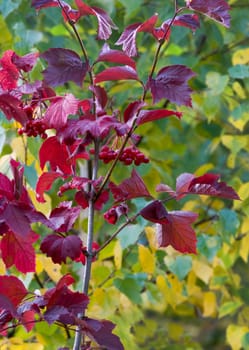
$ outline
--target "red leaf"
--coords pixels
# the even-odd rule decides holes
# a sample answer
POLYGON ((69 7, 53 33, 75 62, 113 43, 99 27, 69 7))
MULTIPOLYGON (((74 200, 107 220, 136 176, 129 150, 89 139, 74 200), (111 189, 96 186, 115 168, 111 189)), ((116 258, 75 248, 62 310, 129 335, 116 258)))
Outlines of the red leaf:
POLYGON ((151 78, 150 85, 154 103, 158 102, 162 99, 167 99, 171 102, 180 105, 192 106, 190 94, 192 90, 190 88, 186 82, 196 74, 189 68, 183 65, 173 65, 171 66, 165 67, 160 70, 155 80, 151 78))
POLYGON ((26 114, 22 107, 22 103, 19 99, 9 94, 5 93, 0 95, 0 108, 5 115, 8 120, 12 119, 13 118, 14 119, 23 125, 28 121, 27 115, 26 114))
POLYGON ((39 178, 36 187, 36 196, 37 200, 41 203, 43 203, 45 202, 44 193, 45 191, 49 191, 50 190, 52 186, 54 181, 58 178, 61 177, 61 174, 57 172, 44 172, 39 178))
POLYGON ((19 70, 23 70, 24 72, 28 72, 32 70, 36 62, 39 55, 38 53, 30 53, 23 56, 19 56, 14 52, 11 58, 12 62, 19 70))
POLYGON ((82 248, 82 243, 81 239, 77 236, 71 235, 64 237, 60 236, 56 234, 51 234, 44 238, 41 244, 40 248, 42 252, 52 259, 53 262, 61 264, 62 262, 66 262, 66 258, 68 257, 74 260, 80 256, 82 248))
POLYGON ((0 69, 0 87, 4 90, 11 90, 15 88, 16 88, 18 79, 19 77, 19 72, 17 68, 12 62, 12 57, 14 53, 14 51, 10 50, 6 50, 8 51, 5 51, 1 59, 0 60, 0 65, 3 69, 0 69))
POLYGON ((1 173, 0 174, 0 195, 5 197, 10 201, 14 199, 14 182, 10 180, 7 176, 1 173))
POLYGON ((161 109, 157 109, 159 110, 141 110, 138 115, 137 121, 137 125, 141 125, 147 122, 149 122, 157 120, 168 117, 173 115, 179 118, 179 120, 182 116, 182 113, 180 112, 169 110, 161 109))
POLYGON ((166 247, 170 245, 178 251, 184 253, 192 253, 196 254, 196 243, 197 241, 195 233, 191 225, 196 219, 198 215, 192 212, 182 211, 173 211, 168 213, 167 218, 169 223, 161 224, 157 224, 157 237, 158 243, 160 247, 166 247))
POLYGON ((112 333, 112 329, 113 330, 115 326, 112 322, 105 320, 101 320, 101 321, 93 319, 87 318, 83 318, 85 319, 81 322, 84 332, 85 333, 86 333, 88 337, 96 342, 102 347, 107 350, 124 350, 124 348, 118 336, 112 333))
POLYGON ((78 217, 80 213, 80 207, 71 207, 72 203, 70 202, 63 202, 61 203, 60 203, 59 207, 52 210, 49 220, 51 225, 50 227, 53 227, 53 231, 54 230, 58 232, 67 232, 72 229, 73 225, 75 221, 78 217))
POLYGON ((55 99, 50 105, 46 111, 44 118, 44 122, 48 127, 58 129, 62 127, 67 123, 67 119, 69 115, 73 115, 77 113, 78 109, 79 100, 74 97, 75 96, 70 93, 62 97, 59 97, 55 99))
POLYGON ((71 164, 69 157, 69 153, 67 147, 64 143, 60 143, 57 138, 56 136, 52 136, 44 141, 41 147, 39 152, 40 164, 41 168, 43 169, 46 163, 46 162, 50 162, 51 170, 56 172, 59 168, 64 174, 69 175, 72 173, 72 169, 71 164))
POLYGON ((124 120, 127 124, 128 120, 130 125, 132 123, 134 118, 137 117, 138 113, 145 104, 145 102, 138 100, 133 102, 128 105, 124 112, 124 120))
POLYGON ((0 221, 4 221, 8 226, 10 230, 24 238, 28 236, 31 230, 30 223, 30 219, 26 216, 27 212, 25 211, 29 211, 32 210, 28 207, 17 202, 13 201, 8 203, 5 207, 5 209, 1 212, 0 217, 0 221))
POLYGON ((8 298, 15 307, 19 306, 18 305, 28 293, 28 292, 24 285, 17 277, 13 276, 0 276, 0 294, 3 295, 8 298))
POLYGON ((77 85, 82 86, 83 81, 87 72, 88 67, 81 59, 79 55, 75 52, 71 50, 62 48, 52 48, 39 55, 48 62, 48 66, 43 72, 44 76, 44 80, 47 85, 54 87, 61 85, 69 81, 74 81, 77 85))
POLYGON ((227 2, 223 0, 188 0, 187 2, 187 6, 191 9, 193 10, 201 13, 216 21, 226 27, 230 27, 230 17, 229 10, 230 8, 227 2))
POLYGON ((232 199, 240 199, 239 197, 232 187, 228 186, 225 182, 218 182, 220 175, 216 174, 208 173, 198 177, 190 173, 183 173, 177 178, 176 183, 176 191, 173 191, 168 185, 160 184, 157 188, 157 192, 165 192, 169 193, 173 197, 174 197, 178 200, 184 197, 188 194, 194 194, 214 196, 223 198, 232 199))
POLYGON ((83 16, 88 15, 93 15, 97 17, 98 25, 98 34, 97 38, 100 39, 107 40, 110 36, 112 33, 112 28, 117 30, 117 28, 108 15, 103 9, 96 7, 90 7, 80 0, 75 0, 75 2, 81 15, 83 16))
POLYGON ((36 241, 40 237, 33 232, 30 232, 29 235, 24 237, 19 235, 12 232, 7 232, 3 237, 1 241, 2 258, 7 268, 11 267, 11 266, 15 265, 18 270, 23 273, 31 272, 35 272, 35 252, 32 243, 36 241))
POLYGON ((107 43, 105 43, 101 51, 97 60, 97 62, 109 62, 122 64, 127 65, 135 69, 136 65, 134 60, 132 59, 122 51, 116 50, 112 50, 107 43))
POLYGON ((189 184, 188 191, 188 193, 196 194, 207 195, 225 198, 238 200, 240 199, 239 197, 232 187, 228 186, 225 182, 218 182, 220 175, 216 174, 209 173, 199 177, 194 178, 189 184))
POLYGON ((133 198, 144 197, 151 197, 151 195, 145 185, 144 182, 138 173, 133 168, 132 172, 131 177, 125 180, 119 185, 118 186, 112 183, 111 182, 109 186, 112 193, 116 202, 124 201, 129 200, 133 198))
POLYGON ((125 65, 127 66, 122 66, 112 67, 108 68, 101 72, 96 75, 95 78, 94 82, 95 84, 100 82, 107 81, 126 80, 139 80, 136 70, 130 66, 125 65))
POLYGON ((159 200, 155 200, 140 211, 140 214, 147 220, 157 223, 167 223, 169 222, 168 217, 168 213, 163 204, 159 200))
POLYGON ((60 7, 61 4, 62 8, 62 14, 64 18, 65 21, 68 21, 68 18, 70 18, 70 20, 75 22, 79 19, 80 15, 78 11, 73 9, 65 2, 61 0, 60 3, 56 0, 32 0, 32 2, 31 6, 35 7, 37 11, 38 10, 48 7, 60 7))
POLYGON ((108 210, 108 211, 104 213, 104 217, 107 222, 111 224, 115 224, 119 218, 119 217, 123 215, 127 215, 128 211, 128 207, 126 204, 122 203, 120 205, 114 206, 108 210))
POLYGON ((147 32, 152 33, 156 22, 158 17, 158 15, 154 15, 146 21, 142 23, 136 23, 131 25, 127 27, 120 37, 116 43, 116 45, 122 45, 123 50, 128 56, 132 57, 137 55, 136 38, 137 33, 140 32, 147 32))

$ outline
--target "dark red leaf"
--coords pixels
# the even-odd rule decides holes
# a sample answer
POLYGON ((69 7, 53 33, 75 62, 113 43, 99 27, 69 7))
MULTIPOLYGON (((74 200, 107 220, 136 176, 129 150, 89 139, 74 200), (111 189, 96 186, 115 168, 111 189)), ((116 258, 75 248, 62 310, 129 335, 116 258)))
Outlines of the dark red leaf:
POLYGON ((75 280, 69 273, 67 274, 62 276, 58 282, 56 286, 57 291, 58 290, 64 286, 64 285, 68 286, 72 285, 75 281, 75 280))
POLYGON ((39 202, 42 203, 46 202, 44 196, 44 192, 50 190, 52 186, 54 181, 58 178, 61 177, 61 174, 57 172, 44 172, 39 178, 36 187, 36 197, 39 202))
POLYGON ((9 94, 5 93, 0 95, 0 108, 5 115, 8 120, 12 119, 12 118, 19 122, 20 124, 24 125, 28 120, 27 116, 21 105, 22 105, 22 103, 19 99, 9 94))
POLYGON ((228 4, 225 0, 187 0, 187 6, 191 9, 195 11, 199 12, 207 16, 221 24, 226 27, 230 27, 230 17, 229 10, 230 8, 228 4))
POLYGON ((2 258, 7 268, 8 268, 14 265, 19 271, 23 273, 34 272, 35 270, 35 252, 32 244, 38 239, 38 235, 31 231, 28 236, 21 236, 12 232, 9 232, 4 235, 1 241, 2 258))
POLYGON ((23 70, 24 72, 28 72, 32 70, 38 58, 39 54, 37 53, 30 53, 23 56, 19 56, 14 52, 11 58, 12 62, 19 70, 23 70))
POLYGON ((53 209, 50 215, 49 219, 51 226, 49 227, 53 227, 54 230, 58 232, 67 232, 72 229, 73 225, 75 221, 78 217, 80 213, 80 207, 71 207, 73 203, 69 202, 61 202, 58 208, 53 209))
POLYGON ((52 48, 39 55, 48 62, 48 66, 43 72, 44 76, 44 80, 47 85, 54 87, 61 85, 69 81, 74 81, 77 85, 82 86, 84 79, 88 69, 87 65, 81 59, 79 55, 75 52, 71 50, 62 48, 52 48))
POLYGON ((35 7, 36 10, 39 10, 43 8, 52 7, 62 7, 62 14, 63 16, 65 21, 69 21, 67 20, 69 19, 74 22, 75 22, 79 19, 80 15, 78 11, 73 9, 65 2, 61 0, 60 3, 56 0, 32 0, 32 2, 31 6, 35 7))
POLYGON ((157 109, 159 110, 141 110, 138 115, 137 121, 137 125, 141 125, 147 122, 149 122, 157 120, 171 116, 175 116, 179 118, 179 120, 182 116, 182 113, 180 112, 169 110, 161 109, 157 109))
POLYGON ((128 105, 124 112, 124 120, 127 124, 128 121, 130 125, 133 121, 136 116, 137 118, 138 113, 145 104, 145 102, 138 100, 133 102, 128 105))
POLYGON ((14 53, 14 51, 10 50, 6 50, 8 51, 5 51, 1 59, 0 60, 0 65, 3 69, 0 69, 0 87, 4 90, 11 90, 17 87, 17 83, 19 76, 19 72, 17 68, 12 62, 12 57, 14 53))
POLYGON ((69 115, 73 115, 77 113, 78 109, 79 100, 74 97, 75 96, 70 93, 62 97, 55 98, 57 99, 53 101, 52 101, 50 105, 46 111, 43 122, 49 127, 47 128, 53 128, 58 129, 62 127, 67 123, 67 119, 69 115))
POLYGON ((115 326, 112 322, 105 320, 101 320, 101 321, 93 319, 87 318, 86 318, 81 322, 84 331, 90 339, 94 340, 96 342, 102 347, 107 350, 124 350, 124 348, 118 336, 112 333, 112 329, 113 330, 115 326))
POLYGON ((105 62, 109 62, 122 64, 127 65, 135 69, 136 67, 135 61, 122 51, 116 50, 112 50, 107 43, 105 43, 101 51, 97 60, 97 62, 101 62, 101 61, 105 62))
POLYGON ((189 79, 193 77, 195 74, 191 69, 183 65, 174 65, 162 68, 155 79, 151 79, 150 86, 153 98, 154 103, 158 102, 162 99, 168 99, 171 103, 175 103, 179 105, 185 105, 191 107, 191 99, 190 95, 192 91, 187 83, 189 79))
POLYGON ((233 188, 229 186, 224 182, 218 182, 220 175, 216 174, 209 173, 202 176, 194 178, 189 184, 188 191, 188 193, 207 195, 231 199, 239 200, 240 199, 238 195, 234 190, 233 188))
POLYGON ((20 317, 19 316, 20 321, 28 333, 29 332, 34 328, 34 327, 36 323, 35 318, 35 312, 31 310, 24 312, 20 317))
POLYGON ((89 205, 89 194, 88 196, 87 192, 83 191, 78 191, 75 195, 75 199, 76 203, 82 207, 84 209, 86 209, 89 205))
POLYGON ((136 70, 130 66, 125 65, 127 66, 120 66, 112 67, 108 68, 101 72, 96 75, 95 78, 94 83, 96 84, 105 81, 127 80, 139 80, 136 70))
POLYGON ((176 183, 176 191, 173 191, 169 186, 162 184, 156 187, 158 192, 167 192, 178 200, 182 198, 188 194, 194 194, 214 196, 223 198, 232 199, 240 199, 239 197, 232 187, 228 186, 225 182, 218 182, 220 175, 216 174, 209 173, 202 175, 204 176, 196 177, 195 175, 188 173, 183 173, 177 178, 176 183))
POLYGON ((93 15, 97 17, 98 25, 98 34, 97 38, 100 39, 107 40, 110 36, 112 33, 112 29, 117 29, 117 28, 108 15, 103 9, 94 6, 90 7, 80 0, 75 0, 75 2, 81 15, 83 16, 88 15, 93 15))
POLYGON ((15 307, 19 304, 28 293, 28 292, 23 283, 23 282, 16 277, 14 276, 0 276, 0 294, 3 295, 8 298, 15 307))
POLYGON ((30 220, 27 216, 27 215, 26 211, 31 209, 26 206, 25 206, 20 203, 13 201, 8 203, 3 211, 1 212, 0 217, 0 221, 4 221, 8 226, 10 230, 24 238, 28 236, 31 230, 30 224, 30 220))
POLYGON ((60 236, 56 234, 51 234, 46 237, 43 240, 40 247, 41 251, 49 257, 50 257, 54 263, 59 263, 66 262, 66 258, 70 258, 74 260, 79 257, 82 249, 82 243, 81 239, 77 236, 71 235, 64 237, 60 236))
POLYGON ((136 23, 131 25, 127 27, 120 37, 116 43, 116 45, 122 45, 123 50, 128 56, 132 57, 137 55, 136 38, 137 33, 140 32, 147 32, 152 33, 156 22, 158 17, 158 15, 154 15, 146 21, 142 23, 136 23))
POLYGON ((144 182, 138 173, 133 168, 132 172, 131 177, 125 180, 119 185, 118 186, 112 183, 111 182, 109 186, 112 193, 116 202, 124 201, 129 200, 133 198, 144 197, 151 197, 151 195, 146 187, 144 182))
POLYGON ((68 175, 72 174, 72 170, 71 163, 69 157, 70 156, 67 147, 64 143, 60 143, 55 135, 45 140, 42 145, 39 152, 40 164, 41 168, 43 169, 47 161, 48 162, 50 163, 51 170, 56 172, 58 169, 64 173, 64 174, 68 175))
POLYGON ((83 177, 80 177, 74 176, 72 180, 67 183, 65 183, 61 186, 58 194, 61 196, 65 191, 71 190, 73 189, 82 190, 87 188, 86 185, 87 185, 92 181, 87 178, 83 177))
POLYGON ((157 223, 168 223, 168 213, 163 204, 159 200, 155 200, 140 211, 140 214, 147 220, 157 223))
POLYGON ((7 176, 1 173, 0 174, 0 195, 5 197, 10 201, 14 199, 14 182, 10 180, 7 176))
POLYGON ((157 237, 158 243, 160 247, 166 247, 170 245, 178 251, 182 253, 192 253, 196 254, 196 243, 197 241, 195 233, 191 225, 196 219, 198 215, 192 212, 182 211, 173 211, 168 213, 167 218, 169 223, 161 224, 157 224, 157 237))
POLYGON ((173 23, 174 26, 181 26, 189 28, 193 31, 197 31, 195 30, 200 27, 200 24, 198 16, 195 14, 182 14, 184 15, 176 16, 176 17, 173 23))
POLYGON ((114 206, 108 210, 108 211, 104 213, 104 218, 107 222, 111 224, 115 224, 119 218, 119 217, 123 215, 127 215, 128 211, 128 207, 126 204, 122 203, 120 205, 114 206))

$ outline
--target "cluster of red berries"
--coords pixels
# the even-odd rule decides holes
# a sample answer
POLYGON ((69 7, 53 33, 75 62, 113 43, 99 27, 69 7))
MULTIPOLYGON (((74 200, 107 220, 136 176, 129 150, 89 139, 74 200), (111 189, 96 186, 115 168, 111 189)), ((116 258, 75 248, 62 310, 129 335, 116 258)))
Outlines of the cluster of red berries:
POLYGON ((46 139, 47 137, 46 131, 47 127, 43 122, 42 120, 37 119, 33 119, 28 121, 27 122, 22 128, 18 129, 19 136, 25 134, 30 137, 36 137, 39 135, 42 139, 46 139))
MULTIPOLYGON (((126 148, 125 148, 121 155, 119 159, 122 162, 126 165, 131 165, 134 161, 134 164, 138 166, 139 165, 143 163, 147 163, 149 162, 149 158, 144 155, 141 151, 134 146, 130 146, 126 148)), ((114 150, 109 147, 109 146, 106 145, 101 148, 100 152, 99 157, 104 163, 108 163, 115 159, 118 153, 118 150, 114 150)))

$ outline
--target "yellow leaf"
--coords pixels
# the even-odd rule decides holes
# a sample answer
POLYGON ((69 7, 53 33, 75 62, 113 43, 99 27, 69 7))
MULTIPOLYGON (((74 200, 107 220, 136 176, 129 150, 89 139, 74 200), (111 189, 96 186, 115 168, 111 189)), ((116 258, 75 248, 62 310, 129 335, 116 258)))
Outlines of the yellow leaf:
POLYGON ((44 348, 45 347, 41 344, 35 343, 28 343, 23 341, 23 340, 16 337, 14 337, 10 339, 6 339, 0 342, 0 349, 3 350, 43 350, 44 348))
POLYGON ((232 154, 236 155, 237 153, 248 145, 248 138, 247 136, 231 135, 223 135, 221 138, 221 140, 224 146, 228 148, 231 152, 232 154))
POLYGON ((61 271, 61 266, 58 264, 54 264, 51 259, 43 255, 39 254, 36 257, 36 272, 38 275, 43 271, 45 271, 52 280, 52 282, 53 280, 56 284, 62 276, 61 271))
POLYGON ((51 199, 45 192, 44 197, 46 201, 45 203, 41 203, 36 200, 36 194, 34 190, 30 189, 28 190, 29 194, 32 201, 32 202, 37 210, 41 212, 45 215, 46 215, 50 214, 51 210, 51 199))
POLYGON ((204 317, 208 317, 215 316, 216 315, 217 309, 216 297, 215 293, 211 292, 205 292, 203 295, 203 315, 204 317))
POLYGON ((173 274, 171 274, 165 277, 161 275, 158 276, 156 282, 157 285, 159 290, 160 290, 164 297, 164 302, 166 302, 166 306, 168 304, 174 308, 178 305, 184 302, 187 298, 187 297, 183 295, 183 291, 182 284, 173 274))
POLYGON ((141 266, 144 272, 149 274, 153 274, 155 270, 155 257, 153 253, 146 247, 142 245, 139 245, 138 247, 139 259, 141 266))
POLYGON ((242 345, 241 344, 242 337, 248 332, 249 328, 244 326, 239 326, 232 324, 230 324, 227 329, 226 334, 227 341, 233 350, 240 350, 242 345))
POLYGON ((121 245, 119 241, 116 241, 114 248, 114 262, 117 269, 121 269, 122 265, 122 256, 123 251, 121 245))
POLYGON ((210 163, 205 163, 207 164, 204 164, 198 168, 195 172, 196 177, 197 176, 200 176, 209 171, 213 169, 214 168, 214 164, 210 163))
POLYGON ((197 277, 207 284, 208 284, 209 281, 213 274, 213 271, 211 267, 207 264, 198 260, 193 260, 192 267, 192 269, 195 273, 197 277))
POLYGON ((247 48, 245 49, 237 50, 234 54, 232 58, 233 65, 241 64, 245 64, 249 63, 249 48, 247 48))
POLYGON ((156 232, 154 227, 149 227, 149 226, 145 228, 146 237, 149 243, 149 245, 151 249, 153 252, 157 250, 158 248, 156 241, 156 232))
POLYGON ((6 272, 5 264, 4 263, 2 259, 0 259, 0 275, 4 275, 6 272))
MULTIPOLYGON (((248 262, 249 246, 249 234, 245 235, 241 241, 240 248, 240 255, 243 260, 247 263, 248 262)), ((249 219, 248 217, 247 219, 247 226, 248 224, 249 225, 249 219)), ((249 227, 248 225, 247 228, 248 231, 248 227, 249 227)))

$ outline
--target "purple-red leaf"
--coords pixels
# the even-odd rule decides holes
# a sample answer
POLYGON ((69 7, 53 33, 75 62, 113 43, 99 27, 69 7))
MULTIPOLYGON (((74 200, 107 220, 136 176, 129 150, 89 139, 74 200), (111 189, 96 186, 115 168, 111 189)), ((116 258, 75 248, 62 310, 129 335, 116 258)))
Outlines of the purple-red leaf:
POLYGON ((139 80, 136 70, 130 66, 126 65, 127 66, 120 66, 112 67, 108 68, 101 72, 96 75, 94 82, 96 84, 105 81, 127 80, 139 80))
POLYGON ((197 31, 195 30, 200 27, 200 24, 198 16, 195 14, 182 14, 184 15, 176 16, 176 17, 173 23, 174 26, 181 26, 189 28, 193 31, 197 31))
POLYGON ((171 211, 173 212, 168 212, 167 217, 168 222, 161 224, 157 224, 157 237, 158 243, 160 247, 166 247, 170 245, 178 251, 182 253, 192 253, 196 254, 196 243, 197 241, 195 233, 191 225, 196 219, 198 215, 192 212, 182 211, 171 211))
POLYGON ((127 54, 122 51, 116 50, 112 50, 107 43, 105 43, 101 51, 97 60, 97 62, 101 62, 101 61, 105 62, 109 62, 127 65, 135 69, 136 65, 134 60, 130 58, 127 54))
POLYGON ((79 257, 82 249, 82 243, 81 239, 77 236, 73 235, 65 236, 67 237, 60 236, 56 234, 51 234, 44 238, 41 244, 40 248, 42 252, 52 259, 53 262, 61 264, 62 262, 66 262, 66 258, 68 257, 74 260, 79 257))
POLYGON ((112 29, 117 29, 117 28, 108 15, 103 9, 96 7, 95 6, 91 7, 87 5, 81 0, 75 0, 75 2, 81 15, 82 16, 89 15, 93 15, 97 17, 98 25, 98 34, 97 38, 100 39, 107 40, 110 36, 112 33, 112 29))
POLYGON ((115 325, 111 322, 107 320, 101 320, 101 321, 93 319, 87 318, 85 318, 82 322, 81 321, 84 332, 88 335, 88 337, 96 342, 102 347, 107 350, 124 350, 124 348, 118 336, 112 333, 113 328, 114 329, 115 325))
POLYGON ((140 211, 140 214, 147 220, 157 223, 168 223, 168 213, 163 204, 159 200, 155 200, 140 211))
POLYGON ((71 50, 62 48, 51 48, 46 51, 39 56, 44 59, 48 62, 48 66, 43 72, 44 76, 44 80, 47 85, 54 87, 61 85, 69 81, 74 81, 77 85, 82 86, 84 79, 88 69, 87 64, 82 61, 79 55, 75 52, 71 50))
POLYGON ((10 231, 4 235, 1 241, 2 258, 7 268, 8 268, 14 265, 19 271, 23 273, 34 272, 35 270, 35 251, 32 244, 40 237, 32 231, 27 235, 25 237, 10 231))
POLYGON ((73 9, 65 2, 61 0, 59 4, 58 0, 32 0, 32 2, 31 6, 35 7, 36 10, 39 10, 43 8, 50 7, 62 7, 62 14, 64 18, 65 21, 68 21, 69 19, 74 22, 76 22, 80 17, 80 15, 78 11, 73 9))
POLYGON ((176 185, 176 191, 173 191, 168 185, 160 184, 157 188, 157 192, 167 192, 178 200, 182 198, 188 194, 193 194, 206 195, 224 198, 231 199, 239 200, 239 197, 232 187, 228 186, 225 182, 219 182, 220 175, 218 174, 207 173, 202 176, 196 177, 195 175, 188 173, 183 173, 177 178, 176 185))
POLYGON ((158 102, 162 99, 168 99, 171 103, 175 103, 181 105, 192 106, 191 99, 190 95, 192 91, 186 82, 196 74, 189 68, 183 65, 172 65, 161 69, 155 79, 151 79, 150 86, 153 98, 154 103, 158 102))
POLYGON ((4 221, 6 225, 7 224, 11 231, 25 238, 30 232, 31 229, 30 224, 30 220, 27 216, 25 210, 29 210, 30 209, 26 206, 21 204, 16 201, 11 201, 6 205, 4 210, 2 211, 1 212, 0 217, 0 221, 4 221))
POLYGON ((230 17, 229 10, 230 8, 228 4, 225 0, 188 0, 187 2, 187 6, 191 9, 193 10, 201 13, 216 21, 226 27, 230 27, 230 17))
MULTIPOLYGON (((12 118, 19 122, 20 124, 24 125, 28 120, 27 116, 21 105, 22 103, 20 100, 9 94, 5 93, 0 95, 0 108, 5 115, 8 120, 12 119, 12 118)), ((1 75, 0 78, 1 80, 1 75)))
POLYGON ((51 225, 55 231, 60 232, 67 232, 72 229, 73 225, 75 221, 78 217, 80 213, 80 207, 71 207, 73 203, 69 202, 64 202, 60 203, 59 207, 52 210, 49 220, 51 225))
POLYGON ((109 186, 112 193, 116 202, 124 201, 129 200, 133 198, 144 197, 151 197, 151 195, 146 187, 144 182, 138 173, 133 168, 132 172, 131 177, 125 180, 119 185, 118 186, 112 183, 111 182, 109 186))
POLYGON ((142 110, 139 112, 136 124, 139 125, 141 125, 147 122, 149 122, 157 120, 171 116, 175 116, 180 119, 182 117, 182 113, 176 111, 163 109, 160 109, 156 110, 142 110))
POLYGON ((23 56, 19 56, 14 52, 11 58, 12 62, 19 70, 23 70, 24 72, 28 72, 32 70, 38 58, 39 54, 37 53, 30 53, 23 56))
POLYGON ((132 57, 137 55, 136 38, 137 33, 140 32, 147 32, 152 33, 154 29, 156 21, 157 21, 158 15, 154 15, 146 21, 142 23, 136 23, 131 25, 127 27, 120 37, 116 43, 116 45, 122 45, 123 50, 128 56, 132 57))
POLYGON ((44 141, 40 149, 39 153, 40 165, 42 169, 43 169, 46 163, 46 162, 50 162, 51 170, 56 172, 58 170, 62 171, 65 174, 69 175, 72 173, 72 169, 69 157, 69 153, 67 147, 64 143, 60 143, 57 138, 56 136, 52 136, 44 141))
POLYGON ((52 186, 54 181, 58 178, 61 177, 61 174, 57 172, 44 172, 39 178, 36 187, 36 196, 37 200, 41 203, 45 203, 44 192, 50 190, 52 186))
POLYGON ((49 128, 53 128, 57 129, 62 127, 67 123, 67 119, 69 115, 75 115, 78 110, 78 106, 79 100, 74 97, 75 96, 70 93, 62 97, 57 97, 50 105, 46 111, 44 118, 44 122, 49 128))

